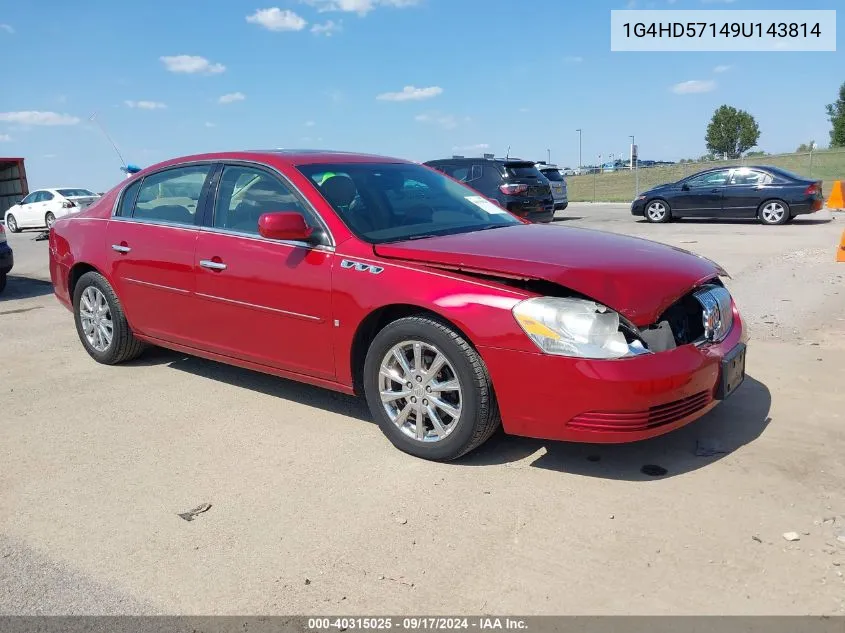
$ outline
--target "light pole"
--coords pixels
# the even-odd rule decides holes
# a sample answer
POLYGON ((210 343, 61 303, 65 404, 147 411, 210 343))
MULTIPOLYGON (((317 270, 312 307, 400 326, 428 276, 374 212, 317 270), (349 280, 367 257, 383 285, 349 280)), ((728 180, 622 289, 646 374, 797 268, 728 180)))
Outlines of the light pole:
POLYGON ((634 135, 630 135, 631 143, 631 169, 635 171, 635 199, 638 194, 639 190, 638 169, 638 151, 635 152, 636 144, 634 135))
POLYGON ((582 128, 581 130, 580 128, 575 131, 578 133, 579 137, 579 173, 581 170, 583 165, 582 164, 582 128))
POLYGON ((547 164, 551 164, 550 153, 550 149, 547 149, 547 164))

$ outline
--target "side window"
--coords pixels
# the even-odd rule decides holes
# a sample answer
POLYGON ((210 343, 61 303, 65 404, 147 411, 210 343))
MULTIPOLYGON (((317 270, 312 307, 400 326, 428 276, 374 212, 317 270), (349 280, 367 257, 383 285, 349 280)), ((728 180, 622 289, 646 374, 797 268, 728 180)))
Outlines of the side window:
POLYGON ((482 177, 483 170, 482 165, 478 164, 473 164, 471 167, 470 176, 467 182, 470 182, 478 180, 482 177))
POLYGON ((701 187, 725 185, 728 180, 729 170, 720 170, 713 172, 707 173, 689 180, 687 183, 690 187, 701 187))
POLYGON ((39 192, 33 192, 26 196, 19 204, 23 205, 30 204, 34 202, 35 202, 39 192))
POLYGON ((41 196, 39 201, 45 202, 50 201, 54 199, 54 195, 52 193, 48 192, 44 191, 46 192, 41 192, 40 196, 41 196))
POLYGON ((755 186, 769 184, 771 183, 773 179, 770 175, 763 172, 746 169, 738 169, 733 172, 731 179, 730 184, 735 185, 746 185, 755 186))
POLYGON ((203 186, 211 168, 210 164, 171 169, 148 176, 142 182, 132 214, 133 218, 176 224, 195 225, 196 212, 203 186))
POLYGON ((470 171, 469 167, 465 166, 461 166, 455 168, 450 171, 449 175, 453 178, 461 182, 468 182, 470 175, 470 171))
POLYGON ((141 185, 141 181, 140 179, 135 182, 125 189, 122 196, 115 214, 116 216, 125 217, 131 216, 131 211, 141 185))
POLYGON ((258 220, 261 215, 269 212, 292 211, 301 213, 310 225, 309 216, 293 192, 277 178, 264 171, 255 168, 238 166, 226 166, 221 178, 214 210, 213 227, 258 235, 258 220))

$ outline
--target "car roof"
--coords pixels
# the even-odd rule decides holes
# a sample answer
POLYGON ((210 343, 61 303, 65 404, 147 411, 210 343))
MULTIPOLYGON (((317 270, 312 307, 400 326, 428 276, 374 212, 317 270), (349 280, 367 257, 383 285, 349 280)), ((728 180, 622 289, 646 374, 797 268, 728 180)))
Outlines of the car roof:
POLYGON ((503 158, 499 157, 452 157, 450 158, 446 158, 430 160, 423 163, 428 165, 433 164, 447 163, 470 162, 486 161, 500 163, 535 163, 535 161, 514 157, 503 158))
POLYGON ((326 163, 332 164, 347 163, 397 163, 412 164, 413 161, 371 154, 331 150, 301 149, 256 149, 252 150, 239 150, 187 155, 166 160, 143 169, 143 173, 163 167, 191 162, 237 160, 258 161, 293 166, 326 163))

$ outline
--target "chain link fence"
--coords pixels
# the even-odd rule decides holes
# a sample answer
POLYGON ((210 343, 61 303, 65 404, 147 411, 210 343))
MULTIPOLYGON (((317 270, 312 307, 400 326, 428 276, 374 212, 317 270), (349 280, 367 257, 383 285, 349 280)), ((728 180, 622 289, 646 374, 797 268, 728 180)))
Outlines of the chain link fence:
POLYGON ((611 172, 595 173, 566 177, 569 202, 630 202, 640 193, 660 184, 676 182, 685 177, 706 169, 725 166, 771 166, 783 168, 801 176, 823 181, 825 195, 829 194, 834 180, 845 180, 845 148, 833 150, 762 156, 723 161, 688 162, 648 167, 640 167, 636 170, 624 168, 611 172))

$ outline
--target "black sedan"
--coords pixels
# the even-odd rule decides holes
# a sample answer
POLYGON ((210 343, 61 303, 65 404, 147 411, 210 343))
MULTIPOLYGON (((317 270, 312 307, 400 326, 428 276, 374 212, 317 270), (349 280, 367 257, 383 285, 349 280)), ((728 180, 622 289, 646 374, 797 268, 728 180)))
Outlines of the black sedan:
POLYGON ((757 218, 761 223, 771 225, 785 224, 798 215, 812 213, 823 208, 824 202, 821 182, 800 177, 780 168, 770 167, 745 166, 739 167, 709 169, 687 177, 675 183, 661 185, 645 192, 634 200, 631 207, 632 215, 645 217, 649 222, 660 223, 683 217, 714 218, 757 218))

